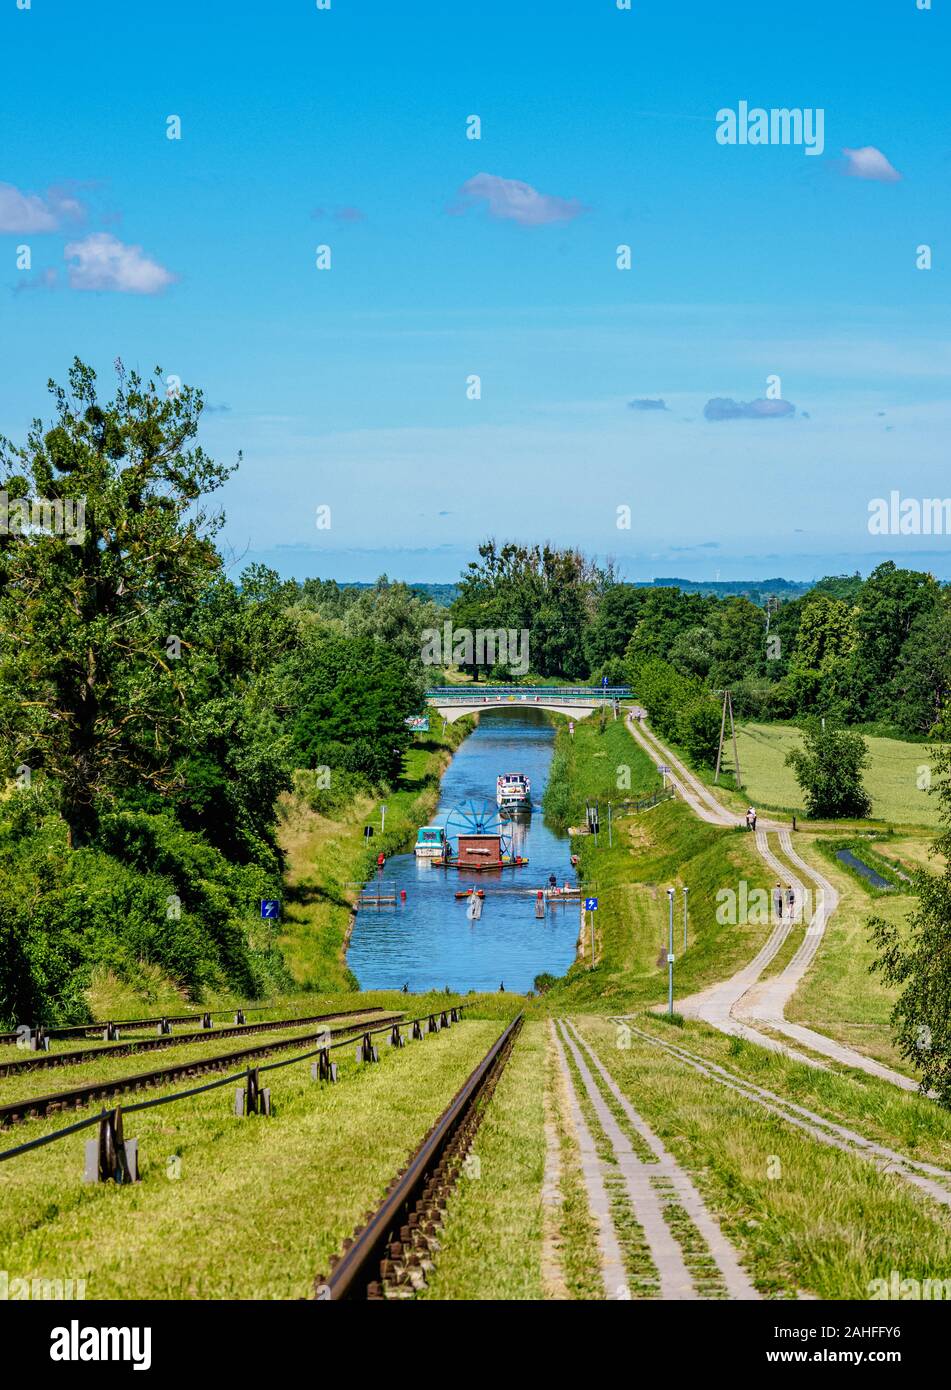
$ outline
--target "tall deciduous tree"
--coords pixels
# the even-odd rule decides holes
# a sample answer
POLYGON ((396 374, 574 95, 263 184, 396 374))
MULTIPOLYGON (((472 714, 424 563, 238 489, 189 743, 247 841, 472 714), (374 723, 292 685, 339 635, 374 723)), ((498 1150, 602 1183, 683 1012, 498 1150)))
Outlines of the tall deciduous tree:
POLYGON ((158 368, 153 382, 119 368, 115 399, 100 403, 94 370, 77 359, 69 372, 67 389, 50 382, 57 417, 49 429, 36 419, 23 446, 0 442, 0 474, 7 497, 49 503, 38 514, 52 525, 22 525, 22 508, 0 540, 0 727, 7 773, 21 763, 54 778, 74 843, 90 838, 100 809, 125 788, 144 785, 166 793, 173 788, 176 741, 188 702, 188 664, 179 653, 180 626, 222 564, 212 541, 220 520, 205 510, 202 500, 220 486, 230 470, 212 461, 194 441, 202 402, 201 392, 187 387, 168 397, 158 368), (72 518, 71 535, 57 524, 61 509, 72 518))
POLYGON ((793 769, 804 795, 808 815, 813 818, 864 818, 871 814, 871 800, 864 786, 863 773, 870 760, 865 740, 859 734, 823 727, 819 721, 809 723, 804 732, 805 748, 790 750, 785 761, 793 769))
POLYGON ((918 903, 906 927, 901 929, 879 917, 869 919, 870 934, 880 953, 872 967, 890 984, 902 987, 892 1013, 896 1042, 901 1054, 919 1069, 922 1090, 935 1090, 942 1105, 951 1109, 951 747, 932 750, 933 775, 932 791, 939 801, 942 828, 932 847, 936 855, 945 858, 942 873, 916 872, 914 883, 918 903))

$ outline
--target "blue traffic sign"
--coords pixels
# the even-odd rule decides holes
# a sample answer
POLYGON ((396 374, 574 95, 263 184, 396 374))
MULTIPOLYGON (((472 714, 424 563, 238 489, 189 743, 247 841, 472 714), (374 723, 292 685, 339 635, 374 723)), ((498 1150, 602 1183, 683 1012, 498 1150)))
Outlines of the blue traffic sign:
POLYGON ((597 910, 598 906, 598 900, 596 897, 584 898, 584 911, 590 911, 597 910))
POLYGON ((609 682, 607 675, 603 676, 601 681, 602 687, 607 687, 609 682))
POLYGON ((279 900, 261 900, 260 909, 262 919, 278 919, 280 915, 280 904, 279 900))

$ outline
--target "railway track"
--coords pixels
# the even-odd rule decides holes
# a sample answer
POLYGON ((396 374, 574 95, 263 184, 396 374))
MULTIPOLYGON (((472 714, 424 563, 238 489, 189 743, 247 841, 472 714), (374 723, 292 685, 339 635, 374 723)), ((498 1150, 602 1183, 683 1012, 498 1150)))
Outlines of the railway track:
POLYGON ((381 1006, 363 1009, 343 1010, 318 1015, 231 1026, 212 1030, 203 1029, 189 1033, 164 1035, 153 1038, 139 1039, 59 1053, 31 1053, 22 1059, 12 1060, 0 1059, 0 1078, 18 1075, 24 1072, 79 1064, 105 1057, 123 1057, 207 1040, 249 1036, 266 1031, 274 1031, 349 1017, 365 1017, 385 1013, 381 1006))
POLYGON ((482 1117, 485 1102, 490 1097, 509 1058, 524 1019, 521 1014, 509 1024, 476 1067, 400 1173, 392 1181, 382 1203, 345 1245, 343 1254, 333 1258, 328 1278, 315 1281, 315 1297, 322 1301, 354 1301, 411 1298, 425 1283, 426 1270, 430 1268, 448 1196, 454 1186, 482 1117))
MULTIPOLYGON (((106 1029, 155 1027, 164 1020, 172 1024, 191 1023, 200 1023, 205 1016, 212 1018, 226 1014, 233 1015, 237 1012, 251 1013, 264 1011, 267 1005, 247 1006, 237 1005, 230 1009, 216 1010, 204 1010, 200 1012, 181 1015, 166 1014, 154 1017, 135 1019, 114 1019, 74 1025, 50 1026, 42 1025, 45 1036, 53 1039, 76 1036, 101 1037, 106 1029)), ((16 1045, 22 1036, 18 1030, 0 1032, 0 1045, 16 1045)), ((39 1026, 34 1024, 33 1031, 39 1026)))
MULTIPOLYGON (((41 1096, 24 1098, 0 1105, 0 1129, 62 1111, 79 1109, 93 1102, 217 1070, 226 1070, 267 1054, 299 1047, 328 1037, 337 1038, 346 1035, 367 1034, 368 1024, 354 1022, 335 1029, 326 1029, 285 1039, 273 1039, 263 1044, 204 1058, 195 1058, 172 1066, 105 1081, 94 1082, 41 1096)), ((402 1011, 371 1020, 372 1031, 380 1031, 404 1019, 402 1011)))
POLYGON ((821 1143, 864 1159, 883 1171, 894 1174, 921 1191, 946 1208, 951 1208, 951 1171, 893 1149, 757 1084, 681 1044, 662 1039, 636 1025, 632 1017, 617 1016, 613 1021, 624 1024, 633 1034, 704 1077, 766 1111, 821 1143))

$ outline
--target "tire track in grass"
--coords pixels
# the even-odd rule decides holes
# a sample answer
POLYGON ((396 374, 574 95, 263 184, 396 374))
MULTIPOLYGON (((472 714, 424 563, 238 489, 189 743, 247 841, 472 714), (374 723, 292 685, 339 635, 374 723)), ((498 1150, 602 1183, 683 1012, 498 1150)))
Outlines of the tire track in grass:
POLYGON ((832 1121, 742 1077, 678 1044, 657 1037, 636 1026, 630 1018, 618 1018, 630 1031, 695 1070, 706 1078, 740 1095, 822 1143, 868 1160, 884 1172, 895 1173, 945 1207, 951 1209, 951 1172, 927 1161, 914 1159, 887 1146, 868 1139, 856 1131, 832 1121))
POLYGON ((641 1223, 661 1280, 661 1297, 673 1299, 726 1296, 735 1299, 755 1299, 759 1296, 729 1243, 690 1178, 632 1106, 574 1023, 562 1020, 560 1026, 572 1050, 586 1088, 617 1155, 619 1165, 624 1173, 634 1211, 641 1223), (603 1091, 609 1093, 651 1156, 648 1162, 638 1157, 607 1104, 603 1091), (587 1066, 589 1060, 599 1081, 587 1066))
POLYGON ((581 1170, 590 1210, 597 1224, 600 1273, 606 1297, 616 1299, 629 1293, 627 1268, 619 1241, 612 1213, 612 1195, 607 1185, 603 1162, 594 1137, 586 1119, 578 1093, 572 1081, 565 1045, 552 1020, 550 1025, 560 1065, 567 1084, 569 1109, 579 1147, 581 1170))

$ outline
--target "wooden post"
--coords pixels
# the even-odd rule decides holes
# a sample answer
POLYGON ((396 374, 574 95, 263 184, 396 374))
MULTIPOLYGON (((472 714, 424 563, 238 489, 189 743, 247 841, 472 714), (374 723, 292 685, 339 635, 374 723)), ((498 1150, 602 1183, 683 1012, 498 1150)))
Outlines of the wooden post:
POLYGON ((714 784, 718 783, 721 761, 725 729, 725 725, 727 706, 727 692, 724 690, 723 708, 716 766, 714 784))
POLYGON ((734 757, 734 765, 736 785, 739 790, 742 786, 741 773, 738 755, 731 694, 728 690, 726 693, 729 704, 730 718, 734 757))

